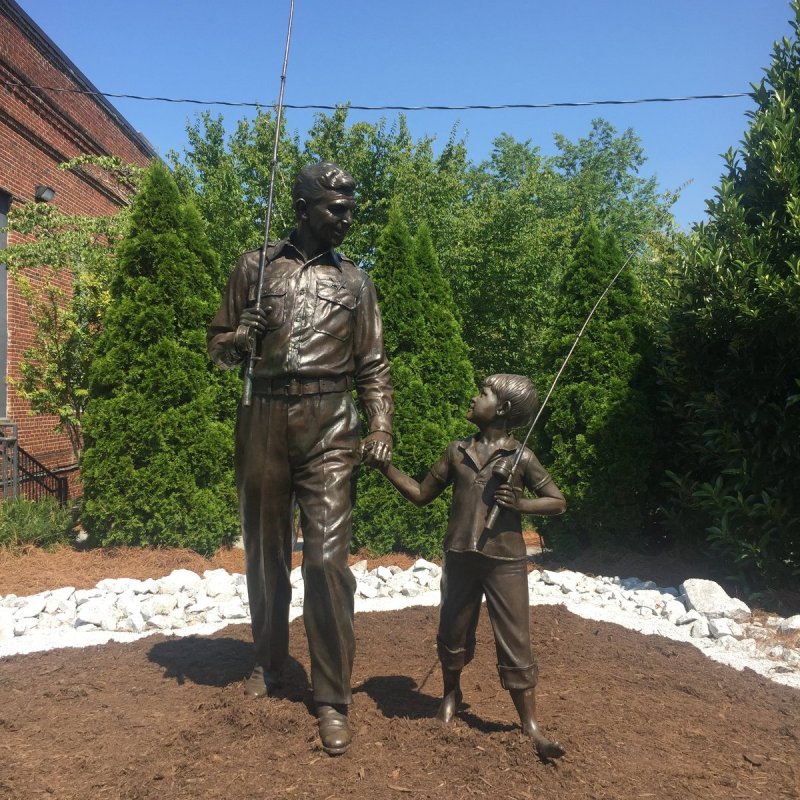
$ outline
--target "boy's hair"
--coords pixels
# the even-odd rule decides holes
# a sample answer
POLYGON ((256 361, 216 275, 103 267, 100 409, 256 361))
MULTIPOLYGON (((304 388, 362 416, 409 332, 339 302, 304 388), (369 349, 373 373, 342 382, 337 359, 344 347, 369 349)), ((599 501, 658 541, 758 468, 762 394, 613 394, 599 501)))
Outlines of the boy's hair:
POLYGON ((530 424, 539 405, 538 393, 530 380, 524 376, 513 374, 495 374, 486 378, 483 383, 493 390, 500 402, 509 401, 510 409, 506 418, 509 430, 515 428, 530 424))
POLYGON ((334 191, 351 196, 355 190, 355 180, 344 170, 331 162, 324 161, 304 167, 296 177, 293 187, 293 203, 302 198, 310 203, 325 191, 334 191))

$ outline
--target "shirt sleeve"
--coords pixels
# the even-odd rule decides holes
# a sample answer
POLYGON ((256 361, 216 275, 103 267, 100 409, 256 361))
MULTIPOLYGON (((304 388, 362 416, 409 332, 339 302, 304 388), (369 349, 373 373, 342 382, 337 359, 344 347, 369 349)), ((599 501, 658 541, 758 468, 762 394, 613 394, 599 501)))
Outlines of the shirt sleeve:
POLYGON ((451 451, 452 447, 450 445, 439 460, 431 467, 430 472, 436 480, 443 484, 448 485, 451 481, 451 477, 450 473, 451 467, 451 451))
POLYGON ((527 489, 538 495, 541 488, 553 480, 538 460, 535 454, 531 451, 526 449, 526 454, 529 454, 524 471, 524 484, 527 489))
POLYGON ((236 347, 235 336, 241 315, 246 306, 248 286, 245 258, 244 254, 239 259, 230 277, 222 298, 220 307, 207 330, 207 349, 210 359, 216 364, 224 369, 230 369, 242 363, 245 355, 236 347))
POLYGON ((370 432, 381 431, 392 433, 394 412, 393 391, 389 363, 384 347, 382 321, 377 301, 377 297, 374 284, 366 275, 357 304, 353 348, 356 387, 367 417, 370 432))

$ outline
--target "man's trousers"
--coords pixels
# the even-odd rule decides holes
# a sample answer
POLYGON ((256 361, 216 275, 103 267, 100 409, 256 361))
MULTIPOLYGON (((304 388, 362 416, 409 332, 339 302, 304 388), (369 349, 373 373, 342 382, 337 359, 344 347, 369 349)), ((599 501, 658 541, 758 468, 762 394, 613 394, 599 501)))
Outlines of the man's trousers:
POLYGON ((294 501, 298 504, 303 537, 304 621, 309 644, 313 695, 318 704, 348 704, 352 702, 350 679, 355 648, 353 625, 355 580, 347 564, 352 530, 352 512, 359 459, 360 421, 350 392, 291 396, 254 395, 251 407, 240 406, 237 419, 235 469, 246 560, 247 583, 256 660, 267 670, 280 671, 288 655, 288 620, 291 597, 290 576, 294 501))

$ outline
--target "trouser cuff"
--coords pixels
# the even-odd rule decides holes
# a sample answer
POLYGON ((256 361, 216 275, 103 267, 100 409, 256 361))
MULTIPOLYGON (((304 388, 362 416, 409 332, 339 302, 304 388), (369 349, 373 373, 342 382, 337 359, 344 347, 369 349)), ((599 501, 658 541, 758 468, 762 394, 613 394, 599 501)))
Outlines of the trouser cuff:
POLYGON ((469 643, 463 648, 452 649, 448 647, 437 637, 437 650, 439 659, 443 667, 448 670, 461 670, 473 659, 475 650, 475 641, 469 643))
POLYGON ((523 690, 535 687, 538 679, 538 668, 536 664, 525 667, 507 667, 499 665, 497 667, 500 678, 501 686, 507 690, 523 690))

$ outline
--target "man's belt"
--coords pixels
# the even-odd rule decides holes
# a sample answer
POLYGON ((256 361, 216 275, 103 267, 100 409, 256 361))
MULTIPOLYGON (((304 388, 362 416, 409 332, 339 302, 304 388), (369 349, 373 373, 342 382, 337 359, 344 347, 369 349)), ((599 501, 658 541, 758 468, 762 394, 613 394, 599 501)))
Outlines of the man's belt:
POLYGON ((345 376, 338 378, 313 378, 293 377, 271 378, 255 377, 253 381, 253 393, 270 396, 296 396, 345 392, 351 390, 353 386, 353 380, 351 376, 345 376))

